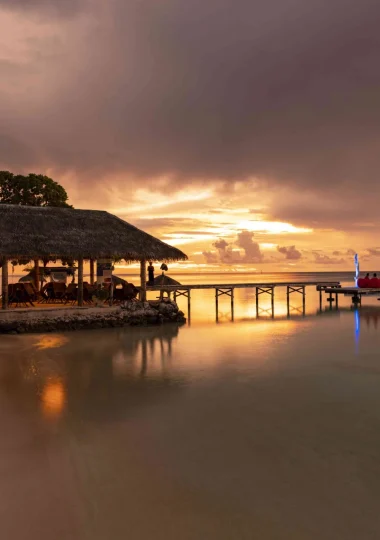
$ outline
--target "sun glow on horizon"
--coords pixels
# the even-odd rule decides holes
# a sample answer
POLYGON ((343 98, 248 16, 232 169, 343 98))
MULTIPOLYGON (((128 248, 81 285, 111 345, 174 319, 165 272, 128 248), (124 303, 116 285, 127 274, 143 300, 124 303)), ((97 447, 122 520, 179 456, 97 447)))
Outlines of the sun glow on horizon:
POLYGON ((253 232, 259 232, 265 234, 270 234, 297 233, 299 234, 312 233, 314 229, 301 227, 297 227, 289 223, 272 221, 250 220, 251 221, 241 221, 236 226, 242 230, 247 230, 253 232))

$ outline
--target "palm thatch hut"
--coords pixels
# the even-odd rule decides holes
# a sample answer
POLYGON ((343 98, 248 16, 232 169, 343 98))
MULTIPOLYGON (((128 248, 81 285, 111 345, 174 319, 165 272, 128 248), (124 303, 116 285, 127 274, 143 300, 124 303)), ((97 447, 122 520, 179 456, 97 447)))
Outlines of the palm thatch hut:
POLYGON ((168 285, 170 286, 181 285, 179 282, 168 276, 163 273, 161 275, 157 276, 154 280, 154 285, 157 286, 163 286, 168 285))
POLYGON ((141 262, 141 298, 146 299, 146 260, 161 261, 171 261, 186 260, 187 256, 181 251, 159 240, 117 217, 105 211, 50 207, 36 207, 0 204, 0 258, 2 270, 3 309, 8 307, 8 262, 12 260, 27 261, 34 261, 36 270, 35 277, 38 281, 39 261, 74 260, 78 261, 78 304, 83 305, 83 260, 90 260, 90 271, 93 277, 94 260, 102 259, 125 260, 129 262, 141 262))

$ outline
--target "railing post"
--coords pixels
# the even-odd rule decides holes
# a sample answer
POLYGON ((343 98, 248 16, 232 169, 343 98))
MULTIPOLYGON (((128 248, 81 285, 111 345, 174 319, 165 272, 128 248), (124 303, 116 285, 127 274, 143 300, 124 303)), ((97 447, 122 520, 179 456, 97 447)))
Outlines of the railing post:
POLYGON ((8 259, 3 259, 2 264, 2 309, 4 310, 8 309, 8 259))

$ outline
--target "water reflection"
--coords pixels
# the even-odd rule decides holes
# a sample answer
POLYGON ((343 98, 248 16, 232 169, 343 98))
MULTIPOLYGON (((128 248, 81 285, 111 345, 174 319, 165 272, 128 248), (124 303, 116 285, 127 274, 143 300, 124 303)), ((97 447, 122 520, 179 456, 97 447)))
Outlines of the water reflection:
POLYGON ((274 318, 265 313, 257 319, 254 299, 248 305, 237 303, 238 318, 230 325, 227 304, 220 305, 223 325, 215 324, 215 304, 209 305, 210 322, 181 327, 175 325, 43 335, 3 336, 0 341, 0 416, 2 431, 0 446, 3 497, 2 529, 4 538, 69 538, 73 540, 116 538, 184 538, 235 539, 237 529, 246 538, 253 538, 258 530, 260 539, 282 538, 284 530, 299 531, 298 538, 326 539, 333 529, 335 536, 347 540, 370 538, 378 518, 378 476, 376 456, 379 452, 380 371, 378 357, 380 307, 363 306, 355 311, 348 305, 338 310, 319 312, 317 303, 310 302, 305 318, 295 297, 289 319, 285 304, 278 303, 274 318), (360 335, 360 350, 355 354, 355 341, 360 335), (15 519, 22 505, 23 520, 15 519))
POLYGON ((64 344, 68 342, 68 337, 62 334, 58 334, 54 335, 44 335, 40 336, 35 344, 35 347, 42 350, 47 349, 59 348, 64 344))
MULTIPOLYGON (((0 391, 7 389, 12 399, 19 400, 21 395, 30 402, 34 400, 34 408, 50 421, 71 420, 74 416, 77 422, 81 416, 116 418, 128 413, 133 406, 163 396, 168 396, 172 390, 179 388, 180 380, 171 375, 170 371, 173 343, 178 338, 179 328, 176 324, 157 327, 73 333, 22 337, 22 343, 26 342, 28 346, 25 354, 1 356, 0 391)), ((21 342, 19 337, 12 342, 21 342)), ((5 342, 1 348, 7 348, 5 342)))
POLYGON ((65 387, 63 381, 58 379, 59 380, 51 380, 47 381, 43 388, 41 398, 43 414, 48 418, 58 418, 62 414, 65 403, 65 387))

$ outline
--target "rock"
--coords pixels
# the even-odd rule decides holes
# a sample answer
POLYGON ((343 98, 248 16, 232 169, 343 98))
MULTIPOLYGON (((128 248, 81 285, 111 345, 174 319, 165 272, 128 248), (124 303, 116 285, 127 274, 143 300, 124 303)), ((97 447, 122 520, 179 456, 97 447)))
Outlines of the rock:
POLYGON ((102 313, 96 312, 79 312, 74 311, 52 318, 40 311, 38 318, 29 318, 21 319, 19 314, 16 315, 17 319, 13 321, 6 319, 2 320, 0 315, 0 333, 17 334, 21 334, 29 332, 41 332, 72 331, 82 329, 121 327, 127 325, 144 325, 161 324, 165 322, 173 322, 182 323, 186 321, 183 312, 179 310, 176 302, 127 302, 118 310, 107 311, 107 309, 102 310, 102 313))

